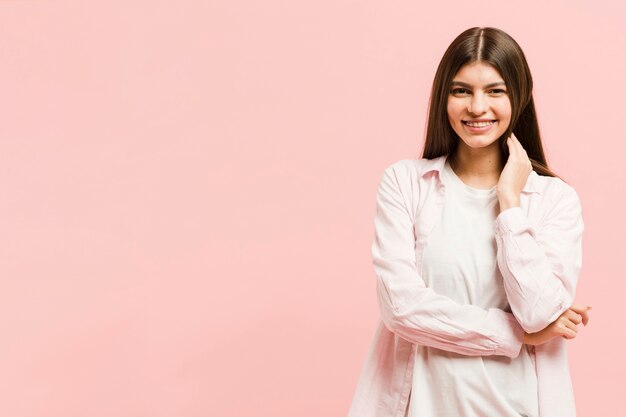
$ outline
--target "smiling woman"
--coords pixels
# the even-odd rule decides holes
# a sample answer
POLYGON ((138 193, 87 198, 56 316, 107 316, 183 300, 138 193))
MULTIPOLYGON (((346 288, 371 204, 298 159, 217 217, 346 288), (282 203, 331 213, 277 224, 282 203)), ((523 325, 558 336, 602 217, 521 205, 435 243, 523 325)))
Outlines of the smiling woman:
POLYGON ((576 417, 573 390, 568 367, 568 341, 576 337, 579 323, 588 324, 588 308, 573 303, 582 263, 582 235, 584 227, 581 204, 575 189, 548 169, 543 150, 532 93, 532 76, 520 46, 508 34, 497 28, 475 27, 460 34, 450 45, 437 68, 431 92, 424 150, 420 158, 399 160, 386 167, 379 182, 376 199, 375 236, 372 246, 372 258, 376 275, 376 288, 381 320, 376 331, 352 401, 349 417, 404 417, 475 416, 488 417, 576 417))

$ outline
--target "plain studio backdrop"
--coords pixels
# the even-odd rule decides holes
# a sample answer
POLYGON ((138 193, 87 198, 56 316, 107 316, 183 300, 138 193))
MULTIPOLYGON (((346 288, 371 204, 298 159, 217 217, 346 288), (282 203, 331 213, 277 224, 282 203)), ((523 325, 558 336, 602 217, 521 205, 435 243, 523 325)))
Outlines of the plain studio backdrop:
POLYGON ((0 415, 15 417, 115 417, 345 416, 378 319, 371 252, 376 187, 384 168, 398 159, 417 157, 422 148, 429 91, 437 65, 446 47, 461 31, 474 26, 495 26, 514 36, 525 52, 535 80, 535 99, 549 165, 578 190, 585 222, 583 266, 576 301, 593 306, 590 324, 570 344, 571 369, 580 416, 622 416, 624 361, 624 189, 626 40, 624 35, 625 7, 621 1, 440 2, 319 0, 315 1, 85 1, 0 0, 0 415))

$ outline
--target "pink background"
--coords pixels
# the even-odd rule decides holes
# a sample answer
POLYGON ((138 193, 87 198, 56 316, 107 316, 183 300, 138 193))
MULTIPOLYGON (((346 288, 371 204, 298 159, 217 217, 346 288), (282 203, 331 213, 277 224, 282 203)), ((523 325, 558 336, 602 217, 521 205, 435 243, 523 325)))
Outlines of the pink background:
POLYGON ((14 417, 341 416, 346 414, 378 317, 373 269, 369 251, 373 236, 374 192, 383 168, 399 159, 417 156, 422 147, 427 100, 435 69, 447 45, 463 30, 473 26, 496 26, 510 33, 524 48, 535 79, 535 95, 549 163, 580 192, 586 224, 583 269, 576 301, 593 306, 590 323, 571 343, 571 366, 580 416, 621 416, 625 372, 623 323, 624 269, 624 108, 626 63, 623 2, 531 1, 508 8, 496 1, 418 3, 406 1, 111 1, 107 2, 0 0, 0 316, 0 415, 14 417))

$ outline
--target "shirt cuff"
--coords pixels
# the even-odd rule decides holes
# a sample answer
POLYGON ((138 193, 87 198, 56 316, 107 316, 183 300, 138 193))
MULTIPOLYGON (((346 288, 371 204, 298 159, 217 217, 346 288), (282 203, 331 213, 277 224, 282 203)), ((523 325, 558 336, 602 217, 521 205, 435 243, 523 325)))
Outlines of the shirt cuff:
POLYGON ((512 314, 499 309, 491 308, 493 309, 489 309, 489 314, 502 316, 502 321, 503 325, 498 336, 498 345, 496 348, 495 354, 514 358, 518 356, 523 345, 525 332, 517 320, 512 314))
POLYGON ((517 233, 529 228, 529 222, 520 206, 516 206, 507 209, 499 213, 494 222, 494 231, 497 233, 517 233))

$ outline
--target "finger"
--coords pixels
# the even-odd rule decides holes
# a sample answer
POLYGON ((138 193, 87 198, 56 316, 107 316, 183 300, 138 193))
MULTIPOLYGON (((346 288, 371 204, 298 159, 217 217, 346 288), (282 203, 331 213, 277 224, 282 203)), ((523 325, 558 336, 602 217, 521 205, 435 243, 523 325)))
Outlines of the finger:
POLYGON ((572 304, 569 308, 579 314, 589 309, 591 307, 587 306, 583 306, 579 304, 572 304))
POLYGON ((508 137, 507 143, 509 146, 509 158, 511 158, 515 160, 519 159, 519 153, 520 153, 519 149, 519 145, 517 141, 515 139, 513 134, 510 134, 512 135, 508 137))
POLYGON ((589 320, 589 315, 588 310, 587 310, 582 313, 581 314, 582 318, 582 322, 585 327, 588 324, 589 320))
POLYGON ((527 153, 525 149, 517 137, 512 133, 511 137, 512 137, 516 150, 517 155, 519 159, 524 161, 530 163, 527 153))
POLYGON ((577 313, 570 309, 568 309, 565 313, 566 317, 573 322, 578 325, 579 324, 583 321, 583 317, 582 315, 577 313))
POLYGON ((521 143, 514 133, 512 133, 511 136, 522 159, 530 161, 527 154, 526 150, 521 143))
POLYGON ((509 148, 509 152, 510 154, 514 146, 514 142, 512 138, 510 136, 506 138, 506 143, 509 148))
POLYGON ((582 306, 574 304, 570 308, 570 310, 572 310, 577 313, 581 314, 582 316, 583 325, 585 325, 586 326, 589 320, 589 315, 588 311, 593 307, 589 306, 582 306))
POLYGON ((576 323, 573 322, 568 320, 568 321, 565 322, 565 327, 577 333, 577 328, 576 323))
POLYGON ((511 137, 516 146, 521 147, 521 144, 519 140, 512 131, 510 138, 511 137))
POLYGON ((572 339, 575 338, 578 333, 577 329, 576 331, 576 325, 575 327, 573 322, 568 322, 568 324, 558 326, 558 332, 564 337, 568 339, 572 339))
POLYGON ((514 137, 516 144, 522 159, 526 160, 526 161, 530 162, 526 150, 521 143, 517 137, 515 137, 513 133, 512 135, 514 137))
POLYGON ((566 327, 565 327, 562 332, 562 337, 563 337, 567 339, 573 339, 576 337, 577 333, 570 329, 566 327))
POLYGON ((591 308, 591 306, 582 307, 573 305, 569 310, 572 311, 579 313, 581 317, 583 325, 585 326, 588 324, 589 320, 589 311, 591 308))

